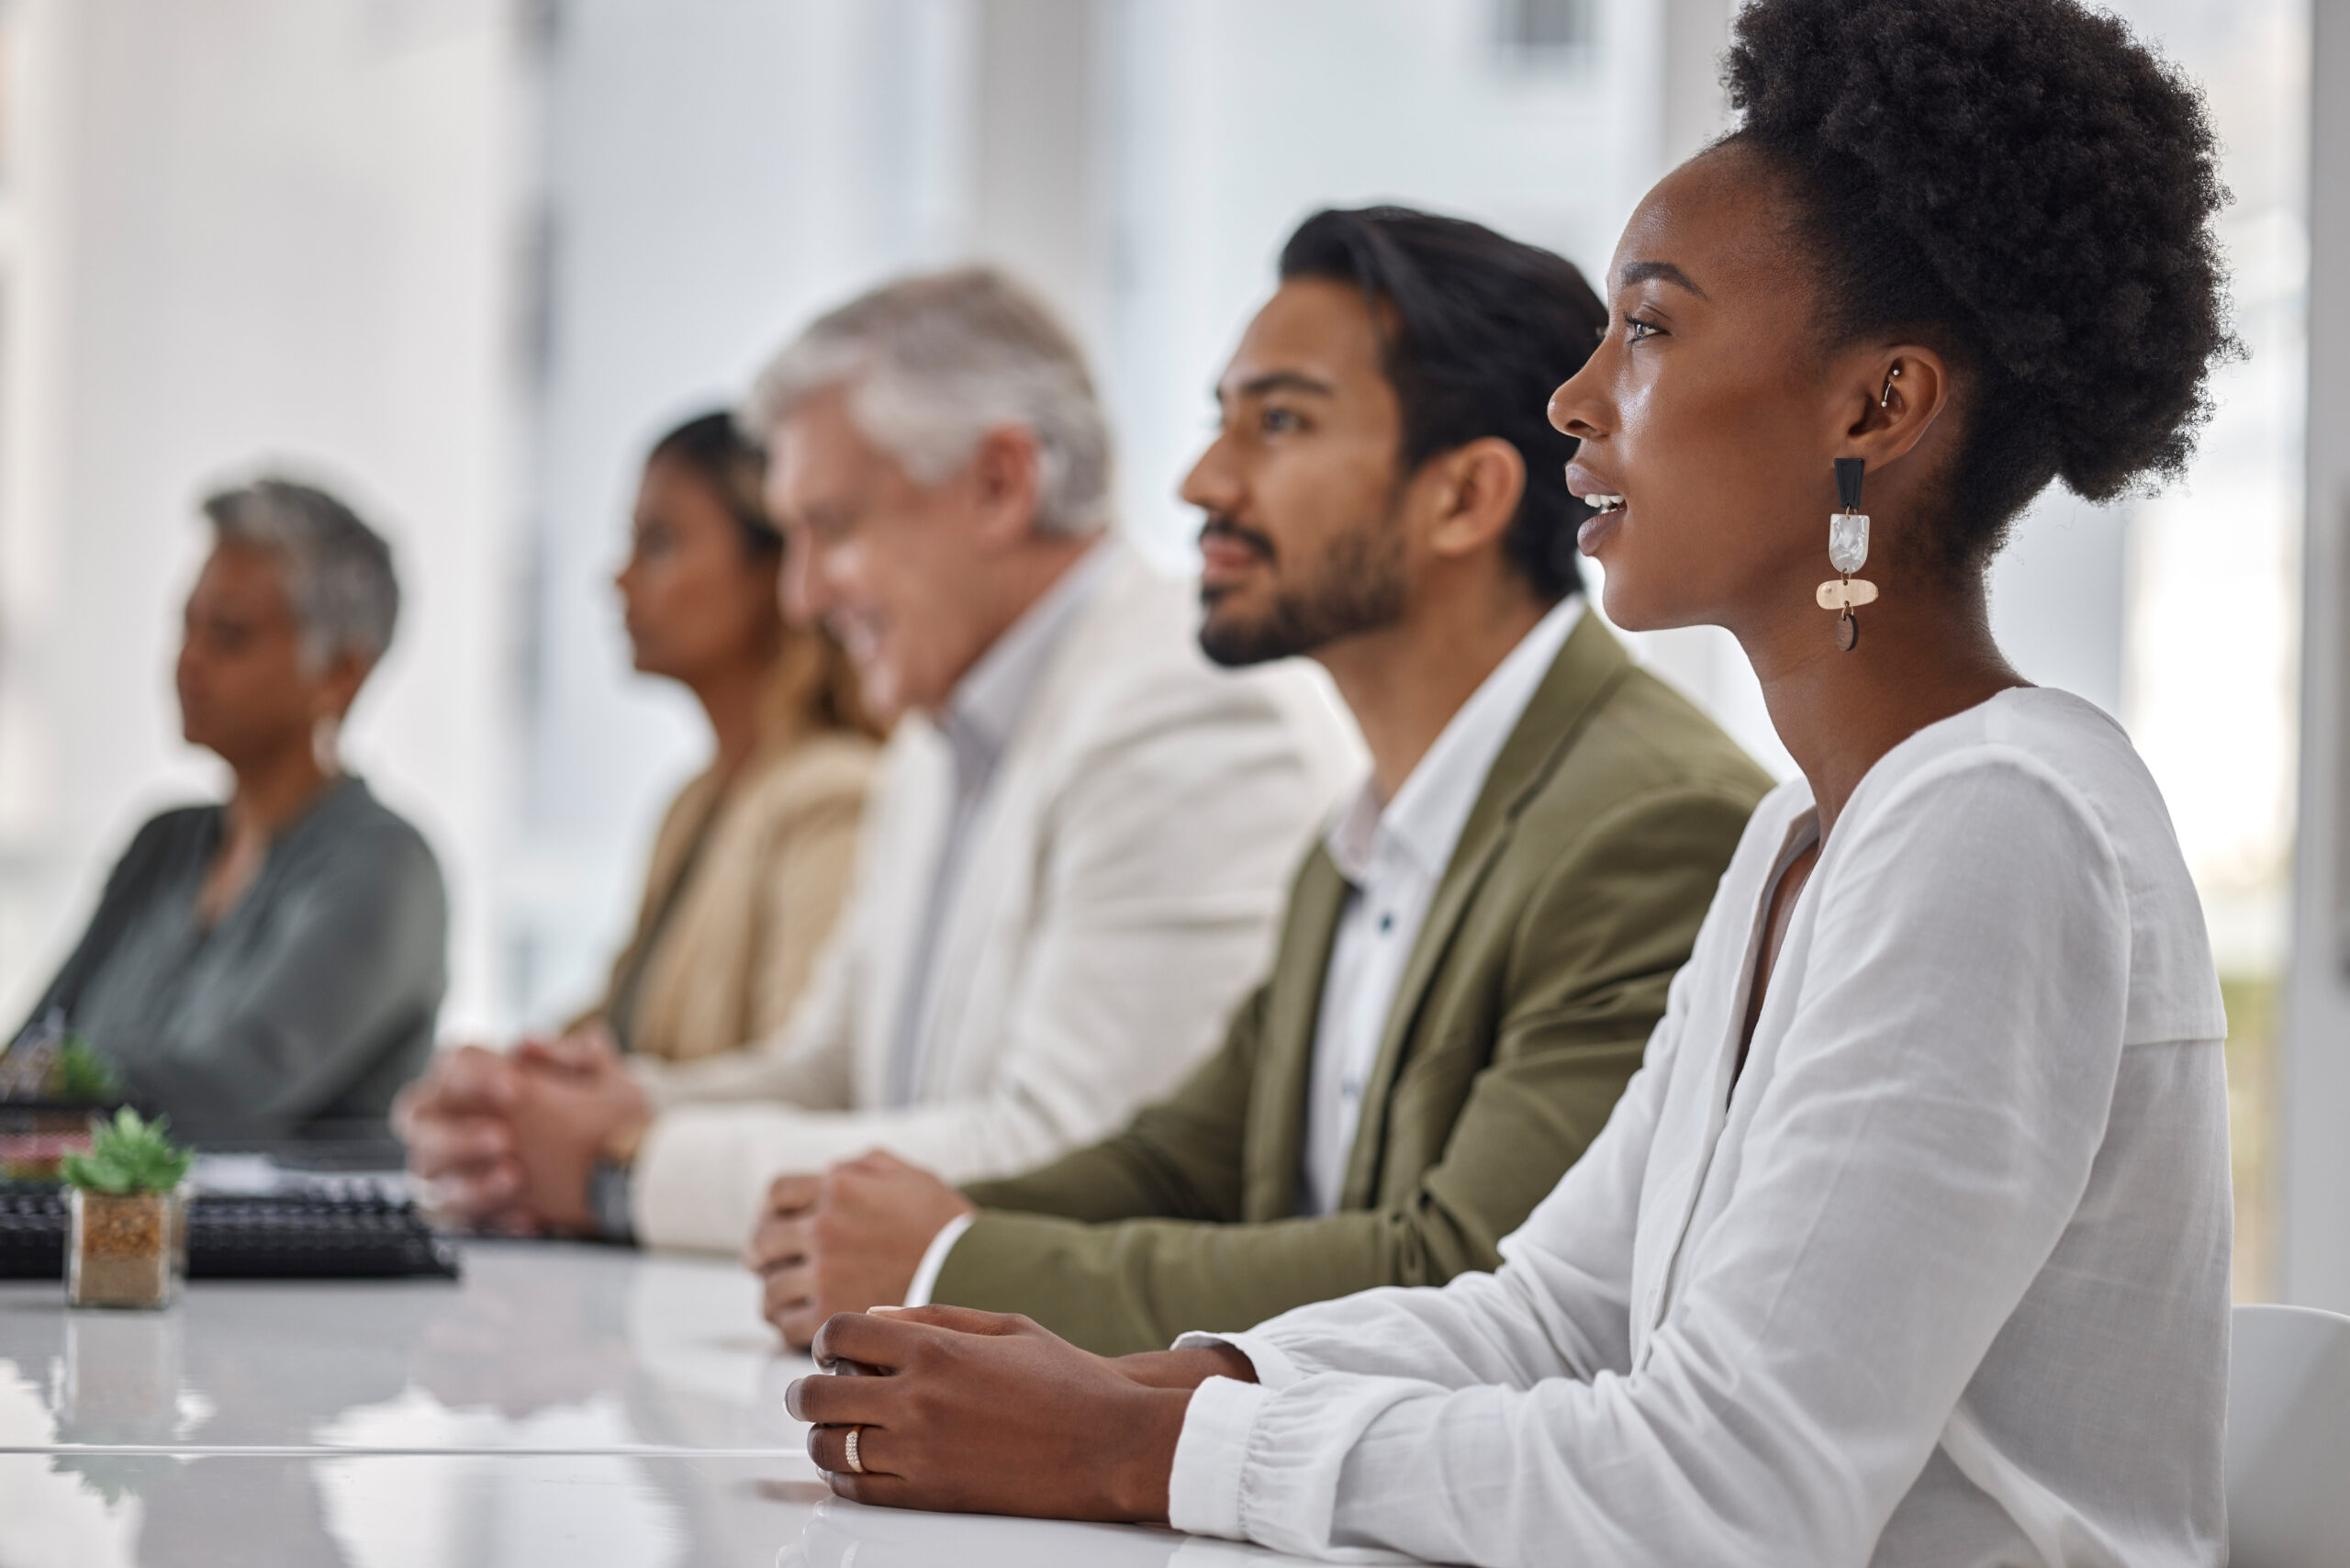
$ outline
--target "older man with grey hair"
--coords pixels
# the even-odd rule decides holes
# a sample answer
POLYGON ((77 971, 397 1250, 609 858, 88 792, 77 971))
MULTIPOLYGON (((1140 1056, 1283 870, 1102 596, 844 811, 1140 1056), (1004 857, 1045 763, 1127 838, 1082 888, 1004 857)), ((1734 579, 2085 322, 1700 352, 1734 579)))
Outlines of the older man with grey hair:
POLYGON ((188 598, 175 677, 185 739, 219 756, 235 780, 228 802, 169 810, 143 825, 110 876, 94 919, 33 1011, 22 1056, 40 1055, 39 1037, 78 1033, 114 1068, 129 1098, 170 1115, 175 1131, 205 1144, 236 1146, 320 1136, 381 1137, 393 1095, 428 1060, 445 980, 445 895, 435 857, 418 832, 341 769, 336 743, 341 721, 391 641, 400 599, 388 545, 339 499, 311 486, 266 477, 205 500, 215 544, 188 598))
POLYGON ((1111 530, 1112 442, 1081 353, 1043 304, 996 271, 976 267, 893 282, 821 318, 760 375, 741 418, 770 447, 769 509, 787 537, 786 605, 833 628, 856 662, 869 705, 897 730, 862 835, 857 885, 816 979, 786 1030, 749 1053, 658 1071, 577 1042, 450 1056, 402 1117, 415 1165, 453 1210, 487 1222, 634 1237, 652 1245, 731 1250, 742 1246, 778 1182, 878 1148, 962 1181, 1021 1170, 1105 1134, 1200 1061, 1266 961, 1286 879, 1355 763, 1358 744, 1327 689, 1302 666, 1223 672, 1199 652, 1190 587, 1155 575, 1111 530))

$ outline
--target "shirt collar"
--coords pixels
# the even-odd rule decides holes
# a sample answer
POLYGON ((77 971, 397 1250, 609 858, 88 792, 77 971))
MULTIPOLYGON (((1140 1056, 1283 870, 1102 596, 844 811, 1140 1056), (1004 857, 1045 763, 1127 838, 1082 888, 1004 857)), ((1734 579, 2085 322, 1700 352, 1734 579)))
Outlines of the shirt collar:
POLYGON ((1325 833, 1325 847, 1343 876, 1359 888, 1371 876, 1383 848, 1403 853, 1426 877, 1439 878, 1448 866, 1493 766, 1583 612, 1583 598, 1580 593, 1564 597, 1511 649, 1453 716, 1389 802, 1381 801, 1374 781, 1368 778, 1325 833))
POLYGON ((984 772, 1002 756, 1038 689, 1054 654, 1110 568, 1114 554, 1106 542, 1097 543, 1067 569, 989 647, 957 683, 936 722, 964 769, 974 764, 984 772))

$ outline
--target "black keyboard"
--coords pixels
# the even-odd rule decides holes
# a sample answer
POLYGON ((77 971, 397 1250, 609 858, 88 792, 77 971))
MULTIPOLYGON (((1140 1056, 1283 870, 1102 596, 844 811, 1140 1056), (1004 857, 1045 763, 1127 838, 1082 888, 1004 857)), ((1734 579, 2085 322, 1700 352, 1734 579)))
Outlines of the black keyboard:
MULTIPOLYGON (((454 1248, 431 1229, 412 1202, 364 1182, 319 1182, 312 1191, 254 1196, 198 1193, 189 1204, 188 1273, 191 1278, 294 1279, 324 1278, 458 1277, 459 1264, 454 1248)), ((0 1278, 62 1280, 69 1221, 63 1189, 48 1185, 0 1184, 0 1278)))

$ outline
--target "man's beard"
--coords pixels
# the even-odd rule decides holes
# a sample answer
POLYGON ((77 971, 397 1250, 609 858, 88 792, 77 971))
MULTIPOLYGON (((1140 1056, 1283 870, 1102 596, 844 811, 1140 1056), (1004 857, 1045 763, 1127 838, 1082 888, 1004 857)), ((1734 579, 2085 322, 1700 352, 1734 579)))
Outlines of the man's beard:
MULTIPOLYGON (((1405 601, 1404 536, 1393 511, 1342 536, 1331 545, 1307 580, 1277 585, 1272 607, 1256 620, 1245 622, 1229 610, 1220 612, 1218 596, 1203 591, 1206 612, 1199 635, 1201 648, 1212 661, 1225 667, 1240 667, 1307 654, 1346 637, 1385 628, 1401 620, 1405 601)), ((1277 559, 1270 538, 1222 517, 1211 517, 1203 532, 1245 542, 1270 564, 1277 559)))

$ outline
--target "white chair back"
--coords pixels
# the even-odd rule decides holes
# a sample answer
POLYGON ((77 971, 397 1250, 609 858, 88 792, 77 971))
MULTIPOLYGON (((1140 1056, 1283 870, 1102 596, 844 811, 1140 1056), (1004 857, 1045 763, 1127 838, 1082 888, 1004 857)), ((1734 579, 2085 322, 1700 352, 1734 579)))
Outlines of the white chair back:
POLYGON ((2233 1311, 2225 1471, 2232 1568, 2337 1568, 2350 1561, 2350 1318, 2309 1307, 2242 1305, 2233 1311))

